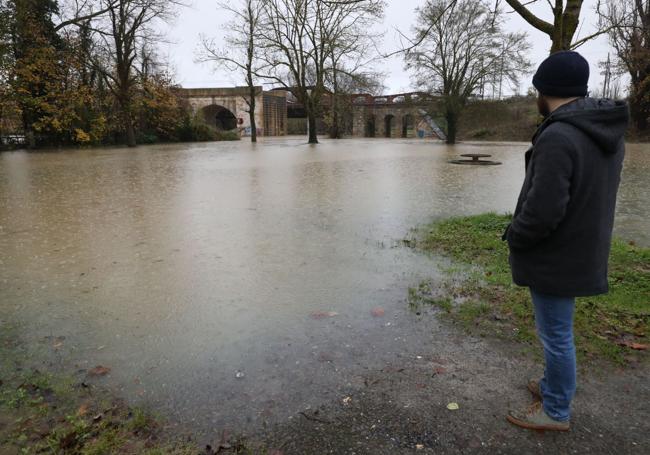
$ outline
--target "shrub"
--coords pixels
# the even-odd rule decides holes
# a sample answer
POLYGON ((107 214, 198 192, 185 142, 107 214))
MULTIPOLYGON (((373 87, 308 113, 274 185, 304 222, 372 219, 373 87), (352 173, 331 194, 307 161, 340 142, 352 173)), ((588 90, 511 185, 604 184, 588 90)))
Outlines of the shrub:
POLYGON ((227 131, 217 131, 216 134, 216 140, 223 141, 231 141, 240 140, 240 136, 238 131, 236 130, 231 130, 227 131))

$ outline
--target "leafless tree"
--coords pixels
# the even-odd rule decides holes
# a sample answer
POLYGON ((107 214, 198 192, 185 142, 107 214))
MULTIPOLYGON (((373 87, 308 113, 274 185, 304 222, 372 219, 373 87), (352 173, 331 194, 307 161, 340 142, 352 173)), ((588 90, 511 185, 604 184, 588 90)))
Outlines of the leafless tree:
POLYGON ((55 25, 54 30, 59 31, 73 25, 79 27, 88 26, 89 22, 107 14, 111 9, 119 3, 119 0, 112 0, 108 1, 100 0, 68 0, 60 3, 62 3, 61 10, 59 14, 59 21, 55 25))
POLYGON ((614 69, 621 73, 629 73, 631 83, 630 94, 631 113, 638 132, 645 132, 648 128, 648 119, 650 115, 650 0, 606 0, 599 6, 598 11, 602 27, 610 29, 609 39, 615 53, 614 69))
POLYGON ((347 1, 305 0, 263 0, 263 24, 260 35, 261 56, 263 64, 258 73, 262 77, 291 91, 303 106, 307 114, 309 134, 309 143, 318 143, 316 121, 326 87, 327 72, 332 58, 336 60, 339 55, 339 50, 345 47, 344 42, 356 25, 372 16, 379 17, 385 4, 381 0, 347 1))
POLYGON ((155 41, 160 38, 155 32, 153 26, 157 21, 166 21, 172 18, 171 14, 175 7, 184 4, 180 2, 169 0, 118 0, 115 5, 112 0, 104 0, 104 4, 108 11, 106 20, 96 25, 95 29, 99 37, 98 50, 102 58, 95 61, 95 66, 102 74, 109 88, 115 97, 120 108, 123 126, 126 136, 126 142, 129 147, 135 147, 136 141, 132 100, 138 80, 135 68, 138 51, 143 46, 145 41, 155 41))
MULTIPOLYGON (((536 29, 548 35, 551 41, 551 47, 550 52, 553 53, 558 51, 576 49, 588 41, 608 32, 609 28, 600 28, 595 32, 578 40, 574 41, 575 35, 579 29, 580 19, 580 15, 584 0, 545 0, 551 10, 553 18, 553 22, 548 22, 537 16, 528 8, 529 5, 537 3, 542 0, 506 0, 504 1, 527 22, 536 29)), ((495 0, 495 11, 498 10, 501 0, 495 0)))
POLYGON ((502 17, 493 15, 486 3, 479 0, 427 0, 424 6, 417 10, 419 19, 415 28, 415 42, 421 43, 406 54, 406 66, 413 72, 418 85, 434 94, 441 96, 444 106, 444 113, 447 126, 447 142, 453 144, 456 140, 458 119, 468 99, 478 91, 486 81, 501 77, 516 85, 520 74, 531 67, 525 55, 530 47, 524 33, 505 33, 502 28, 502 17), (449 1, 455 1, 450 8, 449 1))
POLYGON ((360 14, 353 14, 349 21, 344 21, 332 35, 328 61, 325 70, 325 82, 331 93, 330 98, 330 113, 329 118, 331 138, 340 138, 345 133, 344 118, 349 112, 349 95, 361 92, 374 92, 382 85, 380 81, 381 76, 373 70, 373 65, 377 60, 377 42, 381 40, 381 36, 371 31, 377 20, 382 17, 385 5, 383 1, 358 2, 354 5, 360 14))
POLYGON ((262 6, 262 0, 240 0, 236 5, 223 2, 219 3, 220 8, 231 13, 235 17, 228 26, 229 32, 225 40, 225 47, 221 48, 216 44, 214 39, 202 37, 202 50, 198 60, 214 62, 218 66, 222 66, 232 71, 240 71, 245 79, 249 95, 243 98, 247 105, 251 128, 251 142, 257 142, 257 127, 255 118, 257 89, 256 88, 256 75, 259 65, 257 44, 259 37, 259 28, 261 20, 262 6))

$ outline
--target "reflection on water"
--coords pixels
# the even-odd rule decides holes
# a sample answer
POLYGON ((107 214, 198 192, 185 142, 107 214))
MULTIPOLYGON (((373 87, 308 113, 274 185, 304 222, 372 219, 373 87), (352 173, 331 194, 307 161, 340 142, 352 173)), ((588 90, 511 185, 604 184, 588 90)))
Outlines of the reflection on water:
MULTIPOLYGON (((34 339, 50 334, 66 336, 67 356, 82 369, 103 363, 114 368, 108 383, 130 397, 144 400, 204 428, 221 424, 257 424, 259 419, 318 403, 318 395, 336 389, 349 372, 391 360, 400 351, 395 346, 400 330, 408 329, 403 299, 407 286, 436 273, 433 261, 396 245, 410 228, 431 219, 490 211, 512 211, 523 176, 523 144, 468 144, 452 147, 424 141, 374 140, 325 141, 314 148, 295 138, 258 143, 219 143, 44 153, 0 153, 0 315, 26 320, 34 339), (504 165, 488 167, 457 166, 446 162, 462 153, 486 151, 504 165), (384 307, 390 317, 372 318, 370 309, 384 307), (335 317, 320 319, 310 317, 313 312, 337 312, 335 317)), ((618 204, 617 234, 650 245, 648 201, 650 158, 648 146, 630 145, 618 204)))

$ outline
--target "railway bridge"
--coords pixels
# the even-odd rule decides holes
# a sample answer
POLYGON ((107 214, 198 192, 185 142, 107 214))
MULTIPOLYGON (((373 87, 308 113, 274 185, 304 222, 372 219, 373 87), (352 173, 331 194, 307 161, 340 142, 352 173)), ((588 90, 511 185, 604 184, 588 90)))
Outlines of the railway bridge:
MULTIPOLYGON (((250 135, 251 128, 246 100, 249 95, 249 87, 231 87, 227 88, 179 88, 180 95, 188 101, 194 114, 203 120, 209 126, 217 130, 237 130, 243 135, 250 135)), ((286 134, 286 122, 287 114, 286 91, 264 91, 262 87, 256 87, 256 112, 255 117, 258 136, 281 136, 286 134)))
POLYGON ((383 137, 387 138, 432 137, 445 140, 446 136, 443 131, 427 112, 436 98, 426 93, 420 92, 410 92, 383 96, 377 96, 361 94, 352 96, 353 114, 353 120, 352 131, 354 136, 361 137, 383 137))

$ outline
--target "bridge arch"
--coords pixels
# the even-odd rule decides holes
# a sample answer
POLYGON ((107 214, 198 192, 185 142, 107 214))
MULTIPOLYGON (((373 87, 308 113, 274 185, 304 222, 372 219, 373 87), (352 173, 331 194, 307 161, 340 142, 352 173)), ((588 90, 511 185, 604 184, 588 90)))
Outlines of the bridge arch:
POLYGON ((409 113, 410 114, 407 114, 403 115, 402 119, 401 132, 401 138, 405 138, 409 137, 410 131, 414 130, 414 120, 413 115, 409 113))
POLYGON ((392 134, 392 130, 395 116, 392 114, 386 114, 384 118, 384 134, 386 138, 390 138, 392 134))
POLYGON ((375 115, 367 115, 366 118, 364 136, 367 137, 375 137, 376 131, 376 120, 375 115))
POLYGON ((206 123, 206 124, 219 131, 225 131, 237 129, 238 125, 238 120, 234 113, 224 106, 217 104, 211 104, 201 108, 201 112, 206 123))

